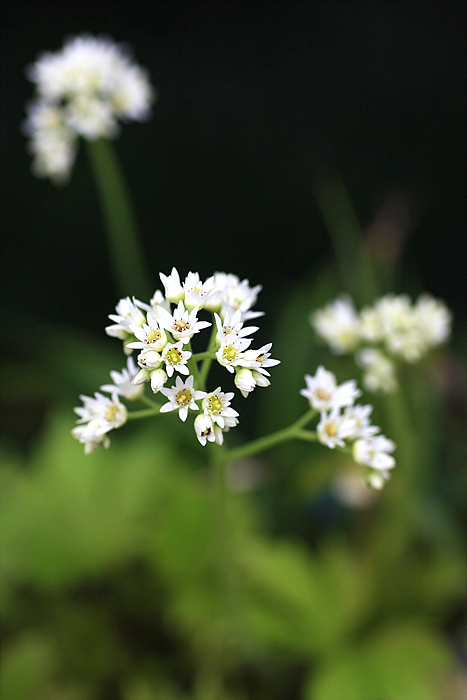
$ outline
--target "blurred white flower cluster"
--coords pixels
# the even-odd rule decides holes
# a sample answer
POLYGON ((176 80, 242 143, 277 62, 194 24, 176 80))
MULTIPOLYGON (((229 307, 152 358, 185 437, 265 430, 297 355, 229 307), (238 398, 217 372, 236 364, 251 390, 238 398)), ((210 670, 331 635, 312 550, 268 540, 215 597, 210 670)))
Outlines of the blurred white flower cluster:
POLYGON ((317 333, 330 347, 335 354, 342 354, 356 351, 355 362, 365 370, 363 381, 365 388, 370 391, 392 392, 397 389, 394 361, 390 357, 413 363, 419 361, 428 351, 444 342, 450 335, 452 318, 451 313, 442 301, 438 300, 427 294, 422 294, 414 305, 407 295, 386 295, 376 301, 373 306, 364 308, 358 313, 351 298, 347 296, 342 296, 312 314, 310 320, 317 333))
POLYGON ((304 375, 307 387, 299 392, 307 399, 311 407, 320 413, 320 420, 317 426, 317 435, 320 442, 333 450, 337 446, 344 448, 352 443, 352 453, 355 461, 368 467, 364 478, 367 484, 379 490, 390 477, 390 471, 396 464, 391 452, 395 449, 395 443, 379 433, 380 427, 371 425, 370 418, 373 408, 370 404, 362 405, 353 403, 361 394, 353 379, 338 386, 334 374, 319 366, 314 376, 304 375))
POLYGON ((79 136, 89 140, 114 137, 118 132, 118 120, 145 120, 150 115, 150 107, 155 98, 155 93, 150 84, 147 71, 134 63, 123 46, 115 43, 110 38, 81 35, 67 39, 61 51, 44 53, 27 71, 27 76, 36 86, 36 97, 27 107, 27 118, 23 125, 24 131, 30 138, 29 149, 34 158, 33 170, 36 175, 49 178, 57 183, 67 181, 76 156, 77 140, 79 136))
POLYGON ((250 287, 248 280, 242 280, 233 274, 216 273, 203 283, 197 273, 189 272, 183 283, 175 267, 169 276, 159 274, 165 291, 157 290, 148 304, 129 297, 120 300, 116 307, 116 313, 108 316, 114 323, 106 328, 107 334, 122 340, 125 353, 130 356, 133 350, 138 350, 137 365, 131 356, 122 372, 110 372, 114 384, 101 386, 101 390, 111 394, 113 401, 97 393, 94 400, 83 395, 84 407, 75 409, 80 417, 79 424, 72 434, 84 444, 86 454, 99 445, 106 447, 109 443, 108 433, 112 428, 119 427, 127 420, 126 408, 119 403, 118 396, 131 400, 142 398, 145 382, 149 383, 153 393, 163 395, 168 401, 159 407, 160 413, 178 411, 181 420, 186 421, 190 410, 197 411, 194 427, 199 442, 204 445, 207 441, 222 444, 224 432, 237 425, 239 413, 230 406, 235 392, 223 392, 219 385, 214 391, 205 392, 205 384, 211 361, 217 361, 234 379, 234 384, 246 398, 257 386, 264 387, 270 385, 268 369, 280 362, 270 357, 271 342, 257 349, 250 348, 252 340, 249 336, 259 329, 255 326, 244 327, 244 322, 264 314, 252 309, 262 286, 250 287), (211 339, 203 352, 194 355, 191 343, 193 337, 211 326, 211 339), (197 318, 200 311, 214 319, 215 324, 197 318), (167 386, 170 379, 176 379, 172 386, 167 386), (100 423, 92 423, 96 417, 100 423))

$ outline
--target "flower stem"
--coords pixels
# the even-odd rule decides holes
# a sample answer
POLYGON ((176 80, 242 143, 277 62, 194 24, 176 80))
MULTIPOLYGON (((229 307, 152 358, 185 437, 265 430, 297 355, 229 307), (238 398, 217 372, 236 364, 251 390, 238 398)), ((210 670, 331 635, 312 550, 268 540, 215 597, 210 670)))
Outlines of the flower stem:
POLYGON ((305 426, 316 414, 315 409, 309 409, 303 416, 290 426, 269 435, 259 438, 237 448, 230 449, 225 451, 223 456, 226 462, 229 462, 247 457, 267 450, 275 445, 288 440, 297 439, 316 440, 316 434, 314 433, 302 430, 305 426))
POLYGON ((219 585, 224 597, 226 609, 230 621, 229 626, 231 634, 237 637, 241 636, 243 624, 240 606, 239 589, 233 554, 233 547, 231 514, 229 508, 227 477, 228 461, 224 457, 225 448, 216 444, 211 446, 211 460, 214 491, 214 516, 215 538, 218 566, 219 585))
POLYGON ((145 409, 134 411, 128 412, 127 416, 128 420, 135 419, 144 418, 160 414, 160 406, 158 405, 153 408, 145 409))
POLYGON ((93 141, 86 141, 88 154, 99 196, 102 212, 106 227, 109 253, 112 270, 119 293, 123 295, 135 295, 149 297, 151 289, 138 234, 136 220, 130 201, 130 196, 120 167, 112 145, 106 138, 93 141))
MULTIPOLYGON (((207 351, 200 353, 194 354, 191 359, 193 359, 196 361, 204 360, 202 361, 211 360, 215 357, 215 352, 216 351, 212 350, 211 351, 207 351)), ((202 371, 204 367, 204 361, 203 364, 202 371)))
POLYGON ((160 405, 150 399, 143 394, 143 395, 139 397, 139 400, 143 403, 149 407, 154 408, 158 407, 159 409, 160 405))
MULTIPOLYGON (((188 359, 187 364, 191 374, 193 375, 195 387, 201 390, 204 390, 204 383, 201 379, 197 363, 197 356, 193 355, 188 359)), ((191 341, 187 347, 191 353, 191 341)))
POLYGON ((207 351, 205 353, 201 353, 197 355, 197 359, 202 359, 203 363, 200 370, 200 377, 204 387, 205 385, 211 364, 215 356, 215 351, 218 345, 216 338, 217 334, 217 327, 215 323, 213 325, 207 351))
POLYGON ((379 285, 375 273, 370 255, 362 232, 362 228, 347 189, 341 178, 336 175, 332 175, 323 178, 314 184, 313 189, 317 204, 326 226, 334 251, 342 281, 346 289, 354 296, 362 302, 368 302, 378 296, 379 285))

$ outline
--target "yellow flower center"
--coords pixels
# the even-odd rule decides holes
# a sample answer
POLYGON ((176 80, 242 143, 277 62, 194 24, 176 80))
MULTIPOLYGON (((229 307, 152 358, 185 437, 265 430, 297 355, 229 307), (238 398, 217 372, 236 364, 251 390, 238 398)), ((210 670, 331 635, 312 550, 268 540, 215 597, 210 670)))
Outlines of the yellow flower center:
POLYGON ((214 414, 218 414, 221 412, 222 408, 222 402, 218 395, 213 395, 215 396, 210 397, 208 401, 208 403, 209 411, 214 414))
POLYGON ((318 389, 316 392, 316 396, 318 399, 326 401, 330 399, 329 393, 322 389, 318 389))
POLYGON ((327 423, 325 427, 325 431, 327 435, 331 437, 335 437, 337 434, 338 430, 336 424, 331 423, 327 423))
POLYGON ((181 390, 177 393, 176 400, 176 402, 180 407, 189 405, 192 399, 192 395, 190 390, 188 388, 184 388, 186 389, 181 390))
POLYGON ((107 410, 105 415, 106 419, 110 422, 114 421, 119 411, 118 407, 115 405, 111 405, 107 410))
POLYGON ((232 362, 236 357, 237 353, 237 349, 232 345, 225 347, 222 354, 222 356, 223 360, 227 362, 232 362))
POLYGON ((149 343, 154 343, 160 340, 161 338, 161 332, 158 330, 153 330, 146 334, 146 341, 149 343))
POLYGON ((173 348, 167 352, 167 360, 171 365, 177 364, 181 362, 182 356, 181 352, 177 348, 173 348))

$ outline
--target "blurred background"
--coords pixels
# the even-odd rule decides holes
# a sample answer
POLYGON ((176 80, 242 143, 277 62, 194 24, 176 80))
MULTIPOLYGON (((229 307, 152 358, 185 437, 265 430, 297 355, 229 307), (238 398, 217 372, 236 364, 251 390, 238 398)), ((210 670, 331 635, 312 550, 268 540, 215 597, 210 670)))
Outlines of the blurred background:
POLYGON ((466 350, 465 125, 465 4, 461 2, 4 2, 2 6, 2 369, 3 501, 1 600, 4 636, 2 695, 3 700, 464 700, 467 696, 467 656, 462 612, 465 593, 465 376, 461 360, 466 350), (322 362, 342 381, 359 375, 350 358, 334 357, 316 339, 308 321, 309 313, 344 291, 353 294, 359 306, 386 292, 429 293, 444 300, 454 314, 453 341, 416 366, 405 368, 402 392, 392 399, 364 396, 375 405, 375 422, 398 443, 397 471, 381 496, 357 491, 350 464, 321 446, 289 445, 232 467, 230 477, 231 564, 234 595, 226 596, 219 579, 206 453, 176 419, 128 426, 113 437, 111 450, 86 457, 70 435, 79 393, 92 394, 124 360, 119 343, 102 332, 119 297, 110 266, 100 208, 85 151, 81 146, 70 182, 61 188, 33 177, 20 125, 34 90, 24 71, 43 51, 58 51, 65 37, 85 31, 128 43, 137 62, 148 69, 159 96, 149 123, 124 125, 114 145, 131 191, 154 286, 160 287, 158 272, 197 270, 203 279, 219 269, 264 286, 256 307, 266 312, 256 339, 273 343, 273 356, 281 359, 268 390, 260 389, 238 406, 242 421, 233 440, 249 439, 288 424, 305 409, 297 390, 322 362), (359 254, 362 240, 369 252, 375 285, 359 254), (335 262, 346 255, 352 275, 335 262))

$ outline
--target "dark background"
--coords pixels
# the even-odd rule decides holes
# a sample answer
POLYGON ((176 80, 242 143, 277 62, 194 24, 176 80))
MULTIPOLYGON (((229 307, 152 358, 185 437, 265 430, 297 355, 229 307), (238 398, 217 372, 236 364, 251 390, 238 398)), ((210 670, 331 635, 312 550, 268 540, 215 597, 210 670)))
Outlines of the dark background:
POLYGON ((43 50, 58 51, 66 36, 83 32, 108 35, 131 46, 137 62, 148 68, 159 96, 149 123, 124 125, 115 145, 133 195, 155 286, 159 287, 158 272, 177 266, 182 275, 192 269, 207 277, 215 270, 231 271, 265 287, 258 307, 272 313, 275 302, 301 279, 333 256, 328 236, 310 186, 328 172, 338 173, 346 185, 363 225, 367 228, 388 200, 407 235, 395 292, 427 290, 444 299, 458 317, 465 316, 465 2, 3 2, 2 191, 4 304, 18 318, 22 315, 71 324, 99 333, 118 299, 108 264, 101 216, 85 153, 82 147, 70 183, 60 188, 30 175, 30 161, 19 126, 34 89, 23 71, 43 50))

